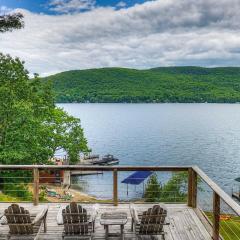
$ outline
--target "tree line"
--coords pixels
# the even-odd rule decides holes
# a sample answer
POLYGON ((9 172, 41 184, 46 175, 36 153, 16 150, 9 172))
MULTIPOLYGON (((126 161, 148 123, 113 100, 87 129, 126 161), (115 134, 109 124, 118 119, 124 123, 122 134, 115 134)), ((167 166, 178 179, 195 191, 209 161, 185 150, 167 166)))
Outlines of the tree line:
POLYGON ((53 89, 56 97, 55 101, 61 103, 81 102, 118 103, 140 103, 144 102, 149 103, 166 103, 170 102, 175 103, 202 103, 206 102, 213 103, 233 103, 240 102, 240 68, 218 68, 182 67, 170 67, 168 68, 160 68, 145 70, 140 70, 121 68, 108 68, 84 70, 77 70, 60 73, 40 80, 43 82, 49 82, 53 85, 53 89))

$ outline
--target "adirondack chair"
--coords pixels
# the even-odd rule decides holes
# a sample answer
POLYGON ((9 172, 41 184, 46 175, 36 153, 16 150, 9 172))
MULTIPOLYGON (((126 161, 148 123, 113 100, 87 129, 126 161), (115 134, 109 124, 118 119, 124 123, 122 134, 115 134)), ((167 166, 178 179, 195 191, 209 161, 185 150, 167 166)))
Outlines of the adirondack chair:
POLYGON ((74 202, 71 202, 66 208, 62 210, 63 223, 64 227, 64 231, 62 235, 62 239, 68 239, 66 238, 75 239, 84 239, 89 238, 87 239, 92 239, 92 233, 94 232, 95 216, 96 218, 96 214, 88 215, 86 209, 74 202))
POLYGON ((132 232, 135 228, 135 232, 138 237, 145 235, 153 236, 156 235, 162 236, 162 239, 165 239, 165 234, 163 227, 164 225, 168 225, 170 224, 165 222, 167 215, 167 210, 159 205, 155 205, 151 208, 148 209, 148 210, 141 213, 138 213, 136 209, 132 203, 130 206, 130 211, 132 218, 132 232))
POLYGON ((7 236, 7 239, 15 238, 16 239, 32 239, 37 240, 42 228, 42 226, 44 227, 44 231, 45 233, 47 229, 46 226, 46 220, 48 209, 49 208, 45 208, 36 215, 34 219, 30 215, 29 211, 24 209, 24 208, 16 204, 13 204, 7 208, 4 213, 4 217, 6 218, 6 222, 5 224, 9 226, 9 232, 7 236))

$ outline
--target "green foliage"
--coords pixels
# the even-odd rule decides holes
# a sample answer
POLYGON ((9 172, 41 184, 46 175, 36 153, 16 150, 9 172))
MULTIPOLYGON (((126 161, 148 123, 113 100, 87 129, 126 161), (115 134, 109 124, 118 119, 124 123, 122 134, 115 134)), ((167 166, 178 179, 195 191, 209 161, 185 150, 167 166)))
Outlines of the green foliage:
POLYGON ((187 185, 188 177, 187 173, 174 173, 168 182, 166 183, 162 186, 159 182, 156 174, 152 175, 148 180, 144 196, 145 201, 148 202, 185 202, 187 199, 187 185))
POLYGON ((168 202, 186 202, 187 200, 187 194, 188 178, 188 174, 183 172, 181 173, 175 173, 167 183, 163 186, 160 197, 161 201, 168 202))
POLYGON ((12 13, 14 14, 1 15, 0 18, 0 33, 3 32, 1 33, 8 31, 12 31, 14 29, 19 29, 24 27, 23 16, 21 13, 12 13))
POLYGON ((15 183, 7 184, 8 183, 4 184, 3 190, 4 194, 12 197, 20 199, 26 201, 32 201, 32 193, 30 193, 27 185, 22 183, 20 184, 13 184, 15 183))
MULTIPOLYGON (((0 164, 22 165, 33 164, 48 164, 50 159, 58 149, 65 149, 69 156, 70 163, 75 163, 79 157, 79 153, 88 151, 87 142, 80 124, 80 120, 70 116, 61 109, 55 106, 51 85, 40 82, 36 74, 34 79, 30 80, 27 72, 24 67, 24 63, 19 60, 18 58, 14 59, 7 55, 0 54, 0 164)), ((10 191, 10 189, 22 189, 22 195, 25 199, 29 199, 27 188, 23 190, 20 183, 28 183, 32 181, 32 174, 28 171, 5 171, 1 173, 0 183, 3 181, 7 184, 3 191, 15 197, 21 197, 16 194, 17 191, 10 191), (11 183, 15 183, 15 185, 8 185, 11 183)))
POLYGON ((47 201, 46 197, 47 197, 46 191, 46 187, 42 186, 40 187, 39 200, 41 202, 46 202, 47 201))
POLYGON ((158 68, 146 70, 138 70, 122 68, 108 68, 70 71, 61 73, 41 79, 44 82, 52 82, 57 102, 127 102, 180 102, 184 103, 193 102, 204 102, 229 103, 240 102, 240 68, 211 68, 189 67, 168 67, 164 68, 158 68))
POLYGON ((20 202, 21 200, 17 198, 9 196, 10 195, 6 195, 0 192, 0 202, 20 202))
POLYGON ((73 164, 79 161, 79 153, 82 152, 88 152, 89 150, 87 146, 87 141, 84 135, 83 129, 82 129, 80 124, 80 120, 71 116, 69 116, 66 112, 61 109, 57 108, 55 108, 52 112, 52 120, 50 125, 52 129, 52 140, 51 145, 54 150, 54 153, 57 149, 61 148, 65 149, 68 154, 69 164, 73 164))
POLYGON ((54 100, 50 84, 41 83, 36 75, 34 79, 30 80, 22 62, 18 59, 14 59, 9 56, 0 54, 0 143, 0 162, 3 164, 44 164, 48 163, 48 159, 53 156, 56 150, 63 147, 68 153, 71 161, 74 162, 77 160, 78 156, 81 151, 88 151, 87 142, 85 138, 80 124, 80 120, 68 115, 68 114, 54 105, 54 100))
POLYGON ((158 201, 160 196, 161 196, 161 186, 159 182, 156 174, 152 174, 148 180, 145 191, 144 196, 145 201, 148 202, 154 202, 158 201))

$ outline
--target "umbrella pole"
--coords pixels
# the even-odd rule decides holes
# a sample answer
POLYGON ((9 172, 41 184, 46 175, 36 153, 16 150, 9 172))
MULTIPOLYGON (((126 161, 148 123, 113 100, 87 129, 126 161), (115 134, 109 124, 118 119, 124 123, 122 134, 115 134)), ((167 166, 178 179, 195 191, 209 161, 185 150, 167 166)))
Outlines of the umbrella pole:
POLYGON ((143 196, 144 198, 145 189, 145 185, 143 180, 143 196))

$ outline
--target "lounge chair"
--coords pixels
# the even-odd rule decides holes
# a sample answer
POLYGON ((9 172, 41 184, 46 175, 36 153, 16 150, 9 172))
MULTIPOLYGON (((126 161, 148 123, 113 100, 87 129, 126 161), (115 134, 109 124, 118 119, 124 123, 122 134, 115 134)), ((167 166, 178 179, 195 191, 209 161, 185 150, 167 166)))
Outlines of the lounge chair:
POLYGON ((1 217, 6 219, 1 223, 9 226, 9 232, 7 236, 7 239, 15 238, 16 239, 34 239, 34 240, 38 239, 38 237, 41 231, 42 227, 44 227, 44 232, 46 232, 47 231, 46 220, 48 209, 47 207, 43 209, 34 217, 30 215, 29 211, 24 209, 24 208, 16 204, 12 204, 12 205, 8 207, 9 208, 5 210, 4 215, 5 216, 1 217))
POLYGON ((62 235, 62 239, 66 239, 70 238, 71 240, 74 236, 74 239, 85 239, 87 238, 92 239, 92 233, 94 232, 95 220, 97 213, 97 206, 93 208, 91 215, 88 215, 86 209, 74 202, 72 202, 64 209, 62 209, 62 221, 59 215, 57 218, 59 218, 57 220, 58 224, 59 224, 63 223, 64 227, 64 231, 62 235))
POLYGON ((132 232, 135 228, 135 232, 138 237, 146 235, 152 236, 157 235, 162 236, 163 239, 165 239, 165 234, 163 227, 164 225, 168 225, 170 224, 165 222, 167 215, 167 210, 159 205, 155 205, 151 208, 148 209, 148 210, 141 213, 138 213, 136 209, 132 203, 130 206, 130 210, 132 218, 132 232))

